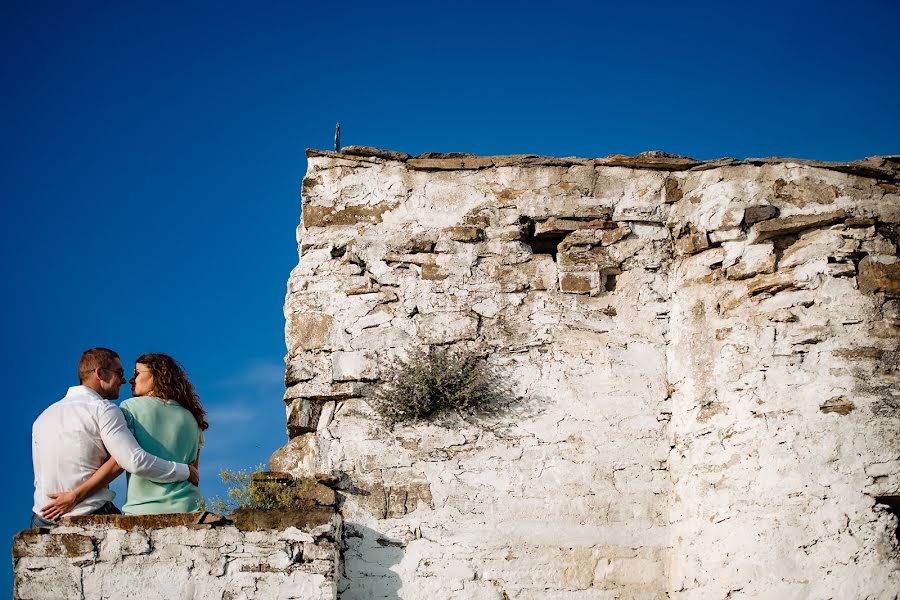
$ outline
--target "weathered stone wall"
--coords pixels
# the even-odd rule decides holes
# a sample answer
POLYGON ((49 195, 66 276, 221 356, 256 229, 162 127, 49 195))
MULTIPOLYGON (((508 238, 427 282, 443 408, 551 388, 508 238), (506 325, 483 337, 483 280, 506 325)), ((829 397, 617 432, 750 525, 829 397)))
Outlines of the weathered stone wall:
POLYGON ((892 158, 831 165, 792 160, 700 161, 656 153, 594 160, 406 154, 352 147, 342 154, 310 151, 299 237, 301 260, 289 279, 286 306, 288 445, 272 455, 271 467, 298 475, 333 473, 343 479, 344 557, 339 597, 467 598, 893 598, 900 585, 896 509, 900 494, 900 395, 897 384, 900 299, 898 159, 892 158), (383 427, 363 399, 386 361, 420 345, 460 346, 482 351, 515 381, 520 399, 511 413, 477 425, 383 427))
POLYGON ((340 519, 331 508, 275 513, 246 513, 236 519, 236 525, 198 522, 198 514, 148 516, 88 517, 68 518, 61 528, 24 530, 14 538, 15 599, 20 600, 122 600, 131 598, 145 600, 245 600, 265 598, 316 600, 333 600, 336 596, 336 579, 339 561, 340 519))

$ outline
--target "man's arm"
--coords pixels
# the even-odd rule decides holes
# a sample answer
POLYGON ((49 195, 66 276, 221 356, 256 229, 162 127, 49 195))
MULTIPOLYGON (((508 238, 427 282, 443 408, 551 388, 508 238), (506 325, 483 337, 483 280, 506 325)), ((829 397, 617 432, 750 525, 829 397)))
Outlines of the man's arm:
POLYGON ((121 410, 111 403, 102 409, 98 418, 101 438, 107 450, 123 469, 131 473, 159 483, 166 483, 187 480, 192 474, 188 465, 165 460, 150 454, 143 450, 127 427, 126 422, 121 410))
POLYGON ((106 486, 124 471, 113 457, 103 465, 88 479, 71 491, 49 493, 48 496, 54 501, 41 508, 41 515, 46 519, 55 521, 71 511, 76 505, 89 496, 93 495, 98 489, 106 486))

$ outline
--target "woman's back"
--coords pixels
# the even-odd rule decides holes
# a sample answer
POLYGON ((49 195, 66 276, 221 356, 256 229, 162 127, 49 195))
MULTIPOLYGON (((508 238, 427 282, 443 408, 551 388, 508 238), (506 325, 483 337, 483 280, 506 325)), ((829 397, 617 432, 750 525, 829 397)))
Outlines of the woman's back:
MULTIPOLYGON (((201 433, 195 417, 177 402, 164 400, 153 396, 141 396, 128 399, 120 404, 129 427, 140 445, 148 452, 164 459, 189 464, 194 462, 201 444, 201 433)), ((123 508, 124 514, 153 514, 196 511, 202 498, 198 488, 187 481, 171 483, 157 483, 141 477, 128 474, 127 500, 123 508)))

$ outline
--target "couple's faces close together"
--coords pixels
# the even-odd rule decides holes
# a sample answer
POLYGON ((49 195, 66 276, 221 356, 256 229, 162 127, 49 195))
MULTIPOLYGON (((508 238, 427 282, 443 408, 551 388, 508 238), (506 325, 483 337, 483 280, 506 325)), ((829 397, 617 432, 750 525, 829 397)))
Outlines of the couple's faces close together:
MULTIPOLYGON (((120 388, 126 381, 124 370, 120 361, 117 357, 109 368, 97 368, 97 370, 103 392, 102 397, 108 400, 116 400, 120 394, 120 388)), ((132 387, 132 396, 138 396, 151 395, 153 388, 153 377, 148 367, 140 363, 136 363, 134 374, 129 382, 132 387)))

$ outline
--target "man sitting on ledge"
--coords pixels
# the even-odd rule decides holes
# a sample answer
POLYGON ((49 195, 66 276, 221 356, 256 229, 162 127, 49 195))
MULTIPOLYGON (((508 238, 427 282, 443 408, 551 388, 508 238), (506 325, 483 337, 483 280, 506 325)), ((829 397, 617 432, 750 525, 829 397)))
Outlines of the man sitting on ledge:
POLYGON ((112 469, 97 473, 98 478, 91 478, 111 456, 127 471, 161 483, 189 480, 196 486, 200 480, 195 466, 164 460, 148 453, 141 448, 128 428, 122 410, 110 401, 118 398, 121 385, 126 381, 118 353, 105 348, 93 348, 84 352, 78 364, 78 374, 81 385, 70 387, 65 397, 47 408, 35 421, 32 432, 32 447, 35 491, 31 527, 53 527, 57 519, 65 515, 122 514, 112 501, 115 495, 107 486, 119 473, 112 469))

